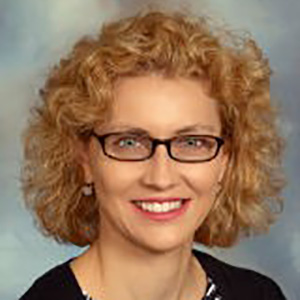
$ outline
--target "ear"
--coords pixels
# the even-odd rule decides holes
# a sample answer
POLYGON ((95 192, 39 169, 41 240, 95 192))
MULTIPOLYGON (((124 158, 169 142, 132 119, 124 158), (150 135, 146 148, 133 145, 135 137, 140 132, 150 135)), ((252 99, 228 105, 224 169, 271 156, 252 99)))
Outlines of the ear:
POLYGON ((220 162, 221 162, 220 170, 218 178, 218 182, 221 182, 223 179, 225 173, 228 167, 229 160, 229 156, 227 152, 221 152, 220 162))
POLYGON ((77 157, 79 164, 82 168, 84 175, 84 179, 85 183, 92 183, 93 181, 92 168, 91 170, 90 159, 91 159, 90 154, 90 143, 88 142, 78 141, 77 148, 75 149, 78 149, 77 153, 77 157))

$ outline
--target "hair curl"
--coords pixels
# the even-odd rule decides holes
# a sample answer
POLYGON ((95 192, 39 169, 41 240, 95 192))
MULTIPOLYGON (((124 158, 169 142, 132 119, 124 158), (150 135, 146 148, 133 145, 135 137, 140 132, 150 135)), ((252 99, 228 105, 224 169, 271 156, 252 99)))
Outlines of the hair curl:
POLYGON ((78 162, 75 143, 86 139, 97 124, 104 122, 109 114, 115 81, 125 76, 138 76, 156 73, 173 78, 177 76, 200 79, 208 77, 210 84, 210 93, 219 103, 222 126, 222 135, 226 140, 226 148, 229 154, 229 163, 216 204, 195 235, 195 241, 210 246, 228 247, 238 240, 240 236, 265 231, 274 220, 274 216, 281 210, 282 202, 280 195, 283 184, 281 165, 282 142, 275 125, 275 113, 270 100, 270 68, 268 62, 254 40, 248 35, 235 35, 231 32, 213 26, 207 17, 193 17, 177 12, 148 11, 131 17, 103 25, 100 34, 94 37, 85 37, 76 44, 70 54, 52 69, 41 92, 41 102, 34 107, 29 124, 24 134, 24 162, 22 176, 22 184, 27 207, 35 213, 37 223, 44 234, 54 237, 58 242, 72 243, 81 246, 91 244, 97 237, 99 229, 99 219, 98 204, 94 196, 87 197, 82 195, 81 188, 84 183, 83 171, 78 162))

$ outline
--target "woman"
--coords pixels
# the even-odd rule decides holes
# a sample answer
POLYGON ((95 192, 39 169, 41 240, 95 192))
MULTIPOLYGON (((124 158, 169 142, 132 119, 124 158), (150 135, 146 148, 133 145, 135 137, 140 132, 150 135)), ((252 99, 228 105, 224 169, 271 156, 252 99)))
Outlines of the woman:
POLYGON ((280 166, 281 140, 276 131, 274 110, 271 106, 269 89, 270 69, 267 60, 251 38, 242 38, 212 27, 205 17, 193 18, 183 14, 152 11, 105 25, 99 36, 84 38, 76 44, 71 54, 52 70, 41 94, 43 102, 37 106, 25 134, 25 161, 23 175, 23 187, 27 205, 34 213, 42 231, 60 242, 90 247, 81 255, 54 268, 38 279, 20 299, 71 299, 124 300, 275 299, 285 299, 279 287, 270 279, 256 272, 231 266, 192 248, 195 241, 208 246, 230 247, 241 237, 266 230, 275 218, 274 209, 281 206, 280 192, 283 186, 280 166))

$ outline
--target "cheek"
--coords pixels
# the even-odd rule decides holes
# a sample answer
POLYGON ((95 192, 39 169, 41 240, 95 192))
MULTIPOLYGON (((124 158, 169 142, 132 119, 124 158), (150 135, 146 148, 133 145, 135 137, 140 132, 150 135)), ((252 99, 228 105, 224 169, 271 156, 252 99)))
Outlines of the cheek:
POLYGON ((105 162, 98 163, 98 167, 94 168, 94 181, 97 194, 100 199, 108 199, 127 194, 134 185, 134 184, 138 179, 138 175, 133 168, 129 168, 128 164, 125 162, 112 162, 107 163, 105 162))
POLYGON ((209 162, 199 165, 195 165, 185 169, 184 171, 186 183, 189 187, 196 195, 197 197, 201 197, 210 198, 210 195, 214 199, 218 186, 219 179, 221 170, 220 166, 217 162, 209 162))

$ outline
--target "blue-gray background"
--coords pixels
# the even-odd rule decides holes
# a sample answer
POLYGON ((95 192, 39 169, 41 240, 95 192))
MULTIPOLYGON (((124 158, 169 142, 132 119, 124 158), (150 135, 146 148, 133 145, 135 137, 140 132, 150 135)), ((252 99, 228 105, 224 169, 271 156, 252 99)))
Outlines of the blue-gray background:
MULTIPOLYGON (((79 253, 82 250, 75 247, 60 246, 42 237, 33 226, 32 219, 23 207, 19 181, 21 153, 20 133, 26 121, 29 107, 37 98, 37 91, 44 79, 50 66, 62 55, 67 53, 76 39, 83 34, 96 32, 102 22, 120 13, 127 14, 151 1, 123 0, 0 0, 0 181, 0 298, 7 300, 17 299, 28 287, 36 277, 55 264, 79 253)), ((210 249, 215 255, 229 262, 243 266, 253 268, 270 276, 278 282, 290 300, 300 299, 300 244, 299 215, 300 211, 299 198, 300 193, 299 176, 299 123, 300 67, 300 24, 299 20, 300 4, 299 0, 223 0, 199 1, 195 0, 188 3, 190 7, 195 13, 204 10, 219 18, 223 19, 234 28, 250 30, 269 57, 275 73, 272 82, 272 93, 277 102, 281 105, 282 113, 280 124, 288 143, 284 162, 288 177, 289 184, 285 192, 286 201, 285 210, 280 220, 271 230, 270 234, 241 242, 239 246, 228 250, 210 249)), ((180 7, 180 1, 167 1, 171 6, 180 7)))

